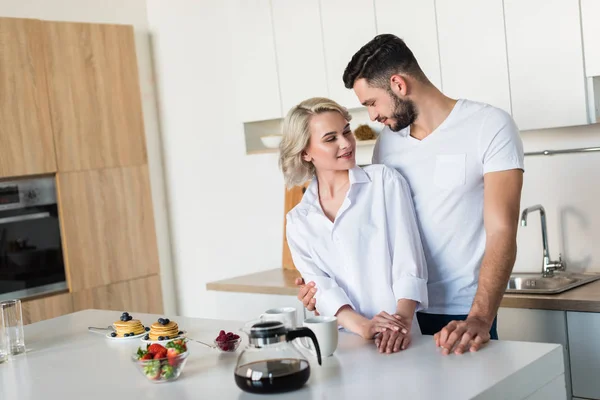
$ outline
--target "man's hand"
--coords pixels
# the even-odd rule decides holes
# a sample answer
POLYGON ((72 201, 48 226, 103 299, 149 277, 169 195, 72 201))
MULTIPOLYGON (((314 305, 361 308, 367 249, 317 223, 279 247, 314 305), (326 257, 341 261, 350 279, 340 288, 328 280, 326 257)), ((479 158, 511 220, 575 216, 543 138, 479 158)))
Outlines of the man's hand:
POLYGON ((377 336, 375 340, 375 344, 380 353, 385 353, 389 354, 394 353, 407 348, 410 343, 411 339, 410 333, 405 334, 400 331, 388 331, 383 332, 377 336))
POLYGON ((478 351, 484 343, 489 342, 490 338, 489 332, 492 325, 478 318, 473 317, 469 317, 464 321, 451 321, 439 332, 434 335, 434 339, 437 347, 443 347, 442 354, 447 355, 453 351, 456 354, 462 354, 468 349, 472 352, 478 351))
POLYGON ((297 297, 303 304, 306 309, 310 311, 314 311, 316 316, 320 314, 316 310, 316 300, 314 297, 317 291, 317 289, 314 282, 305 283, 303 278, 296 278, 295 284, 300 287, 297 297))

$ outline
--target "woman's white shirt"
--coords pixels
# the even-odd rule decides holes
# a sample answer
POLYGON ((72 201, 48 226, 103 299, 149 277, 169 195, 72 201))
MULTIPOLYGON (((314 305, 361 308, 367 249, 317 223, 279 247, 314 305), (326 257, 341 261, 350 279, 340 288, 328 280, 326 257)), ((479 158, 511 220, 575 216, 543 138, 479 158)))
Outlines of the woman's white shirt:
POLYGON ((317 309, 320 314, 334 316, 343 305, 349 305, 356 311, 369 319, 382 311, 395 314, 398 299, 410 299, 418 302, 417 311, 427 309, 427 269, 410 190, 407 182, 397 171, 384 165, 372 165, 365 168, 355 167, 349 171, 350 187, 333 223, 326 217, 319 202, 317 179, 313 179, 299 204, 287 214, 286 236, 294 263, 306 282, 314 281, 317 287, 316 300, 317 309))

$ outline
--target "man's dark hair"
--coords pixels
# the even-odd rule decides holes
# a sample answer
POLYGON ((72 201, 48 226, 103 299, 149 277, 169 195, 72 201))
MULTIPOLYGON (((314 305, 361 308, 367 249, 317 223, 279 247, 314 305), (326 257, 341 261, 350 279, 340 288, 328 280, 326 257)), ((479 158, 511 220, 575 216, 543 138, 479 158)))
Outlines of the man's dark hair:
POLYGON ((354 84, 358 79, 365 78, 371 86, 385 88, 389 87, 389 79, 392 74, 405 74, 424 82, 428 82, 427 78, 421 69, 411 50, 407 46, 403 40, 392 34, 382 34, 377 36, 365 45, 354 55, 344 71, 343 79, 345 87, 349 89, 353 88, 354 84))

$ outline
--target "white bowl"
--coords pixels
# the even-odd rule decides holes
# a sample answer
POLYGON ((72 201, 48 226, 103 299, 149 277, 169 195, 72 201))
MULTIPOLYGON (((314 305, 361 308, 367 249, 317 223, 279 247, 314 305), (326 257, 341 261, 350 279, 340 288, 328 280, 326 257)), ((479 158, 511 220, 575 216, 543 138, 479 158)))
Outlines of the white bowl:
POLYGON ((265 136, 261 136, 260 138, 264 146, 268 148, 277 148, 282 140, 282 136, 280 135, 267 135, 265 136))

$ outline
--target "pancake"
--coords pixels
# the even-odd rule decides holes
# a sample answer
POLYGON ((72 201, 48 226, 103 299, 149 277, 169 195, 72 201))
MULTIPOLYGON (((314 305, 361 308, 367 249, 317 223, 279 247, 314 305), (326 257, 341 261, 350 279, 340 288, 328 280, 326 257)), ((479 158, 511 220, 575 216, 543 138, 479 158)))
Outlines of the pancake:
POLYGON ((149 339, 154 341, 159 340, 159 337, 167 338, 172 339, 179 336, 179 329, 178 324, 173 321, 168 321, 170 322, 166 324, 162 324, 158 322, 153 323, 150 328, 149 335, 149 339))
POLYGON ((128 321, 117 321, 112 324, 118 337, 125 337, 125 334, 129 334, 131 336, 138 335, 144 333, 145 329, 143 325, 138 319, 132 319, 128 321), (133 335, 130 334, 133 333, 133 335))

